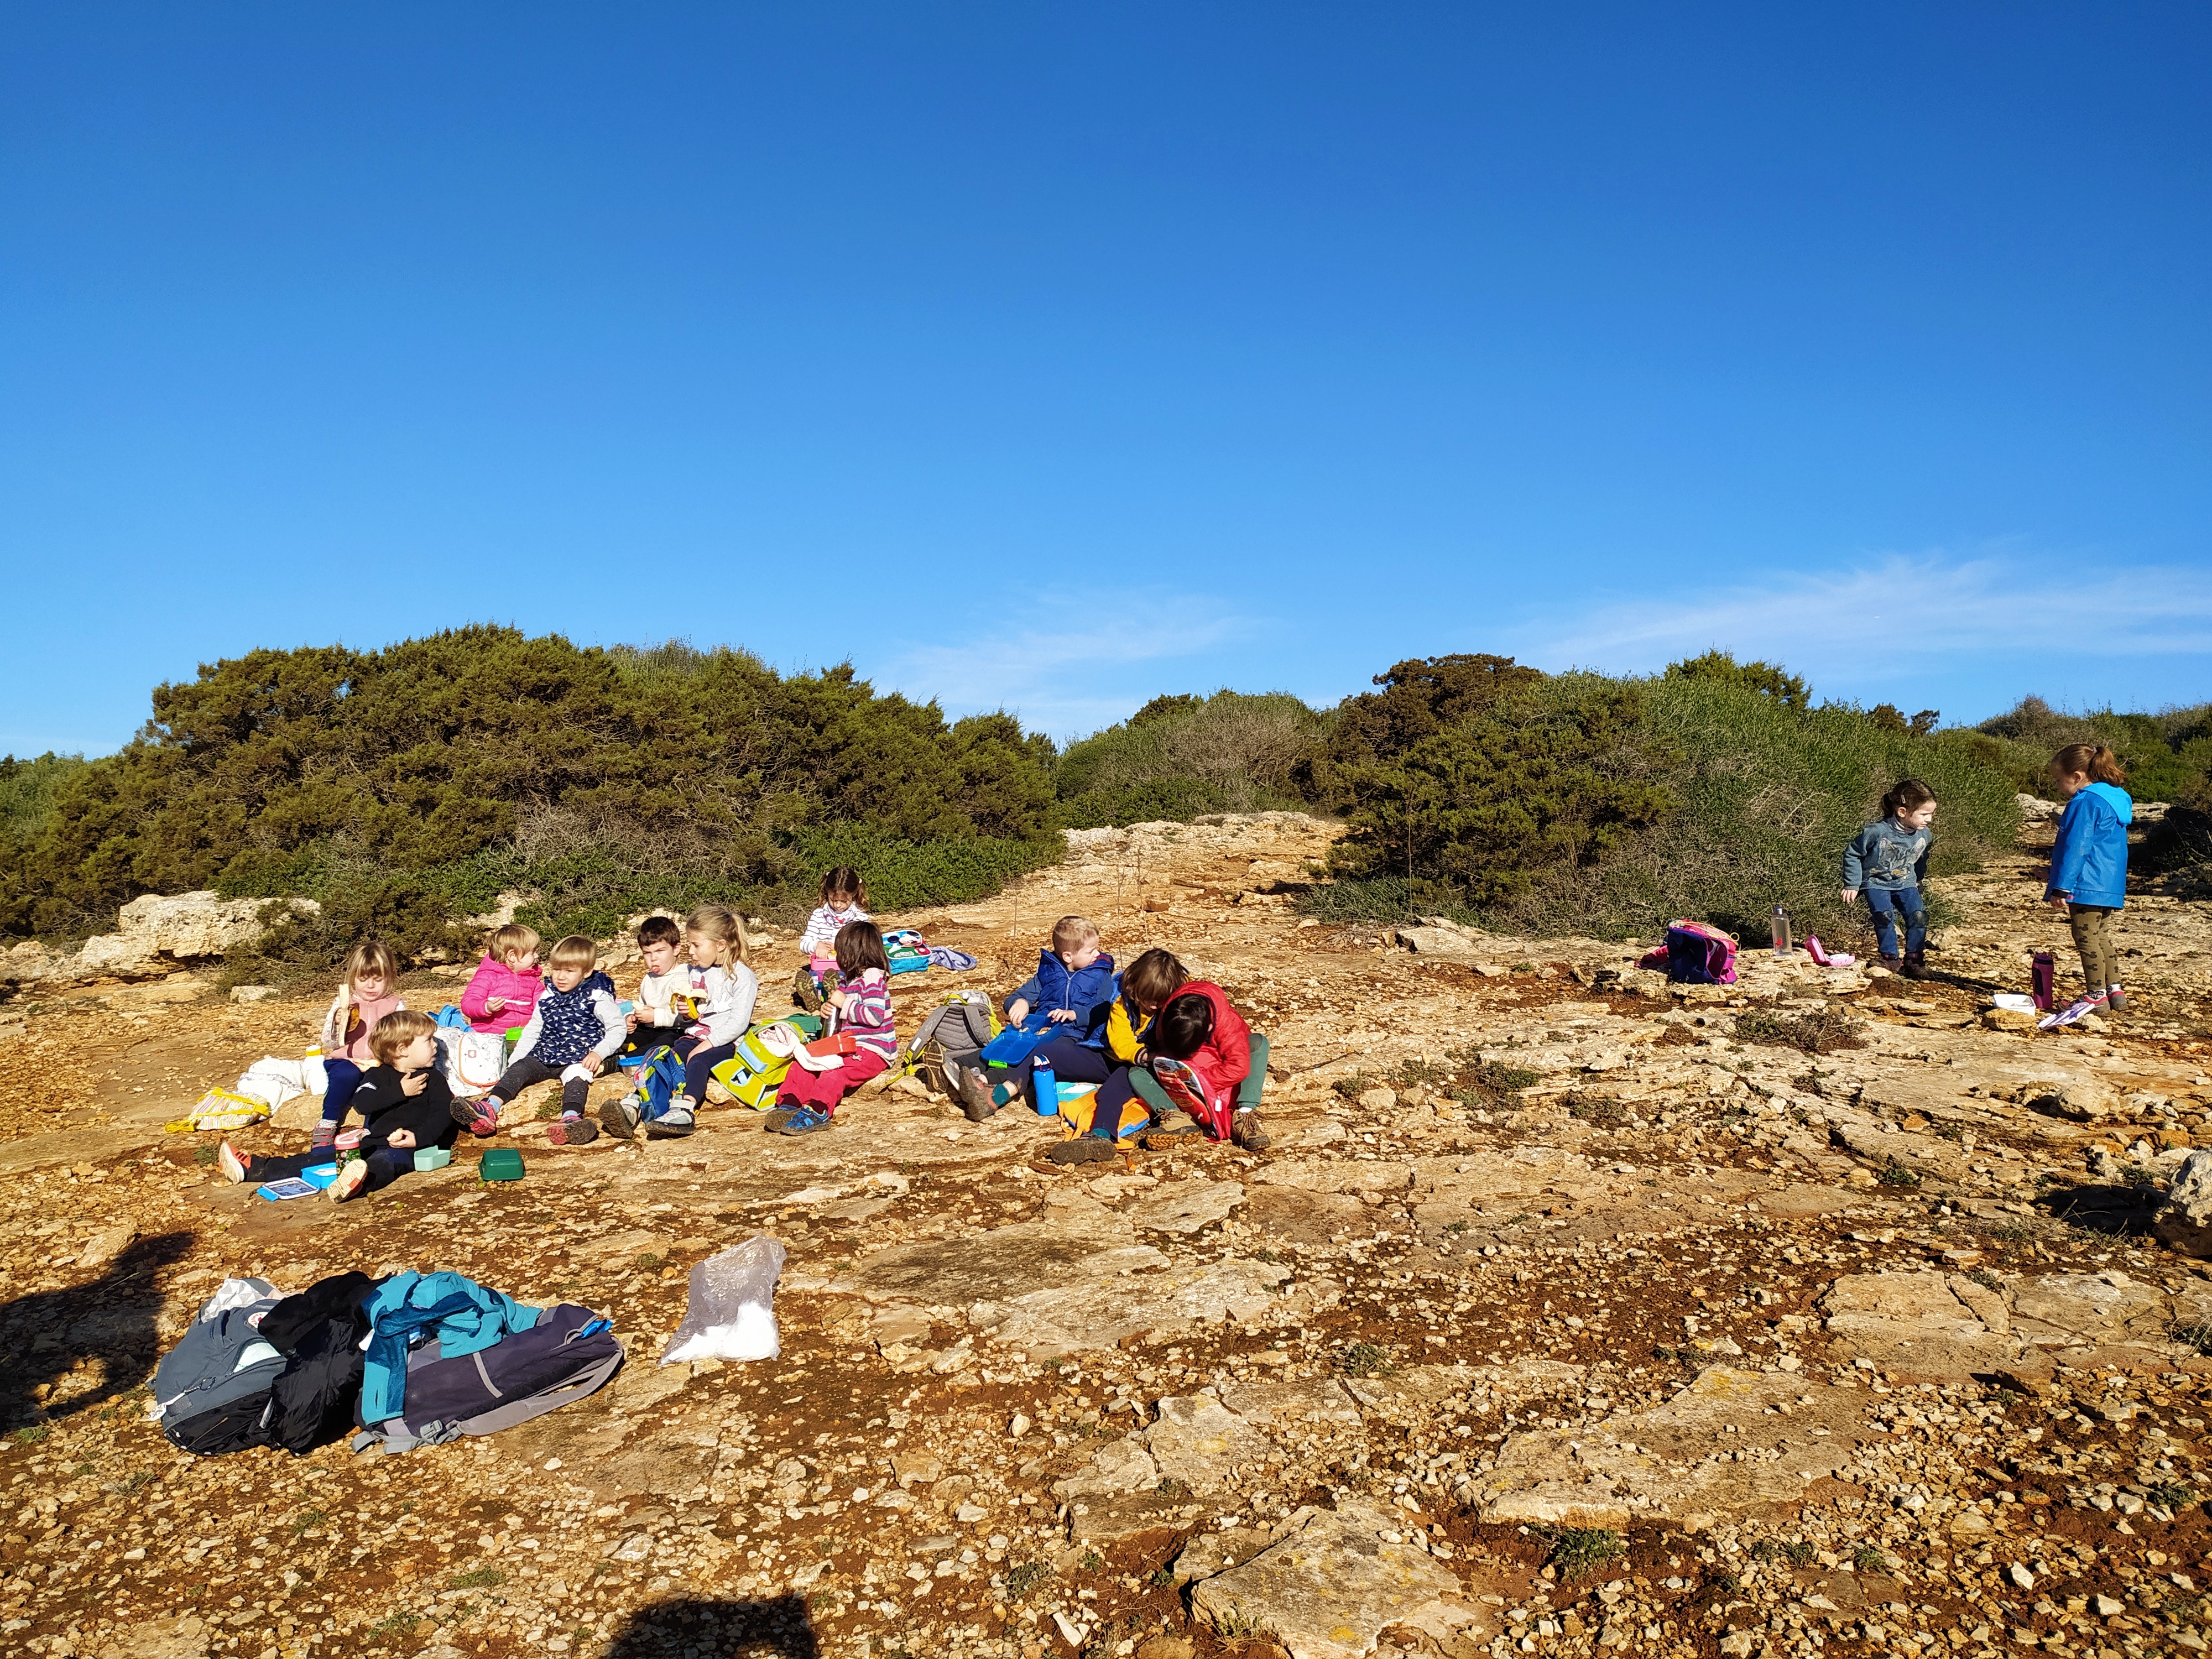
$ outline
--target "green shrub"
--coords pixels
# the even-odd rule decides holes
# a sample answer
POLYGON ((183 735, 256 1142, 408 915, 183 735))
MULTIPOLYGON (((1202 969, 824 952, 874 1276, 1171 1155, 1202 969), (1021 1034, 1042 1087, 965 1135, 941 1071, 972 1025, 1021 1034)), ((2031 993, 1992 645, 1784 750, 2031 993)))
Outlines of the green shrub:
POLYGON ((1806 681, 1763 660, 1739 664, 1731 654, 1717 649, 1669 665, 1663 672, 1668 679, 1693 679, 1732 685, 1768 696, 1786 707, 1801 711, 1810 707, 1810 694, 1806 681))
POLYGON ((2027 696, 2005 714, 1984 721, 1975 729, 1987 763, 2005 771, 2018 790, 2045 797, 2051 795, 2048 763, 2056 750, 2077 742, 2102 743, 2114 750, 2127 776, 2126 788, 2138 800, 2212 805, 2212 703, 2172 708, 2155 714, 2124 713, 2108 708, 2075 715, 2057 710, 2039 696, 2027 696))
POLYGON ((1054 780, 1065 820, 1079 828, 1164 820, 1185 821, 1212 812, 1304 808, 1298 779, 1328 725, 1328 719, 1287 693, 1252 696, 1222 690, 1203 699, 1186 694, 1154 698, 1129 720, 1071 744, 1059 762, 1054 780))
POLYGON ((458 947, 457 919, 490 908, 502 888, 538 894, 526 914, 543 932, 606 931, 637 909, 718 899, 786 915, 811 900, 812 877, 830 860, 861 863, 879 906, 975 897, 1058 854, 1052 744, 1001 713, 947 723, 937 708, 877 693, 847 666, 783 678, 744 652, 665 646, 605 650, 477 626, 362 653, 336 647, 262 652, 205 666, 193 683, 158 687, 147 732, 114 757, 87 763, 32 763, 48 804, 33 829, 0 846, 0 925, 54 933, 97 924, 137 893, 210 886, 234 896, 314 896, 325 915, 283 921, 265 946, 269 961, 324 961, 371 931, 410 957, 458 947))
POLYGON ((1408 700, 1394 714, 1382 707, 1413 678, 1406 664, 1392 671, 1398 680, 1357 718, 1347 709, 1317 776, 1346 811, 1348 834, 1330 850, 1330 869, 1340 876, 1437 883, 1476 908, 1501 905, 1525 892, 1541 873, 1580 871, 1669 814, 1674 799, 1650 779, 1668 755, 1650 732, 1641 688, 1586 676, 1569 684, 1509 678, 1504 659, 1453 699, 1470 711, 1398 749, 1390 746, 1420 728, 1419 710, 1449 703, 1408 700))

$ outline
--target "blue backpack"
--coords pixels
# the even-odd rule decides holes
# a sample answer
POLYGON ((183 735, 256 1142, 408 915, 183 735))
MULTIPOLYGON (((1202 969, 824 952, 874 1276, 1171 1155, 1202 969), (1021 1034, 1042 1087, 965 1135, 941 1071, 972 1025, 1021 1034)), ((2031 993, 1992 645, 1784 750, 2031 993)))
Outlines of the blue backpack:
POLYGON ((682 1088, 685 1076, 685 1065, 672 1047, 663 1045, 648 1051, 635 1075, 634 1089, 641 1099, 641 1120, 649 1121, 663 1116, 682 1088))

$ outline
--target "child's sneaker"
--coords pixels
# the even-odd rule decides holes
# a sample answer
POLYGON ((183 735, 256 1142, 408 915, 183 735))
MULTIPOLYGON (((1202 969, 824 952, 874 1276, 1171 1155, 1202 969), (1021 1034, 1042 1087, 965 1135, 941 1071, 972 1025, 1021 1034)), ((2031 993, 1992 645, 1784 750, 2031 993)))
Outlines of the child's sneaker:
POLYGON ((350 1159, 341 1166, 335 1178, 325 1190, 328 1196, 334 1202, 345 1202, 355 1197, 364 1188, 368 1173, 368 1165, 365 1159, 350 1159))
POLYGON ((1195 1139, 1203 1139, 1204 1133, 1194 1118, 1181 1109, 1170 1109, 1139 1135, 1139 1144, 1147 1150, 1171 1149, 1195 1139))
POLYGON ((2066 1009, 2047 1015, 2039 1022, 2039 1029, 2049 1030, 2069 1026, 2106 1006, 2108 1000, 2106 994, 2100 993, 2094 996, 2085 996, 2069 1006, 2066 1009))
POLYGON ((331 1149, 335 1145, 338 1126, 331 1122, 322 1122, 318 1125, 311 1136, 309 1152, 319 1152, 331 1149))
POLYGON ((227 1141, 221 1144, 216 1166, 227 1180, 233 1183, 242 1183, 248 1179, 246 1159, 227 1141))
POLYGON ((1256 1112, 1246 1111, 1237 1115, 1234 1121, 1231 1138, 1235 1145, 1248 1151, 1259 1152, 1266 1150, 1271 1144, 1271 1137, 1261 1124, 1256 1112))
POLYGON ((818 1012, 823 1001, 820 988, 810 967, 803 965, 796 971, 793 983, 793 999, 803 1011, 811 1013, 818 1012))
POLYGON ((1904 954, 1902 972, 1905 978, 1917 981, 1927 978, 1923 952, 1908 951, 1904 954))
POLYGON ((1117 1150, 1114 1143, 1097 1136, 1085 1133, 1066 1140, 1050 1149, 1047 1155, 1049 1160, 1057 1164, 1067 1165, 1112 1161, 1115 1158, 1117 1150))
POLYGON ((550 1145, 579 1146, 592 1144, 599 1135, 599 1126, 579 1114, 573 1115, 565 1115, 548 1127, 546 1139, 550 1145))
POLYGON ((643 1103, 641 1097, 634 1093, 620 1099, 608 1102, 600 1108, 599 1122, 609 1135, 626 1140, 635 1138, 642 1117, 643 1103))
POLYGON ((331 1145, 331 1151, 341 1153, 350 1152, 358 1148, 366 1137, 367 1132, 365 1128, 349 1128, 338 1133, 331 1145))
POLYGON ((835 1121, 831 1115, 811 1108, 792 1109, 788 1117, 781 1123, 775 1126, 773 1132, 787 1135, 802 1135, 830 1128, 835 1121))
POLYGON ((760 1128, 767 1133, 778 1133, 786 1123, 801 1109, 779 1107, 766 1113, 760 1121, 760 1128))
POLYGON ((2128 1003, 2124 992, 2118 986, 2108 988, 2106 995, 2106 1006, 2111 1011, 2118 1012, 2127 1011, 2128 1003))
POLYGON ((470 1133, 480 1137, 488 1137, 495 1133, 498 1127, 497 1104, 486 1099, 454 1100, 451 1107, 451 1115, 454 1121, 466 1128, 470 1133))
POLYGON ((666 1112, 644 1124, 644 1134, 649 1139, 684 1138, 692 1133, 696 1127, 693 1104, 688 1100, 680 1098, 670 1105, 666 1112))
POLYGON ((1000 1105, 994 1100, 983 1068, 980 1066, 973 1068, 959 1068, 957 1073, 959 1095, 964 1115, 972 1121, 981 1122, 994 1115, 1000 1105))

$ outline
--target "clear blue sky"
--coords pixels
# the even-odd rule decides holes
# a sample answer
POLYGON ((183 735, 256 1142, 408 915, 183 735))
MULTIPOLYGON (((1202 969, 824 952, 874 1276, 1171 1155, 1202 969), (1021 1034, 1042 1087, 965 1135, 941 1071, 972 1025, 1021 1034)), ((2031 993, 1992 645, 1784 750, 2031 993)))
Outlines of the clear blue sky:
POLYGON ((2179 5, 1334 7, 1275 3, 1151 6, 0 6, 0 544, 15 616, 0 664, 0 750, 112 749, 145 718, 149 686, 254 646, 385 641, 481 619, 603 643, 673 636, 746 645, 785 668, 838 661, 959 713, 1003 703, 1057 735, 1106 724, 1158 690, 1280 688, 1331 701, 1402 656, 1498 649, 1545 665, 1644 670, 1712 643, 1784 660, 1826 693, 1979 719, 2032 689, 2059 702, 2149 706, 2211 697, 2212 9, 2179 5))

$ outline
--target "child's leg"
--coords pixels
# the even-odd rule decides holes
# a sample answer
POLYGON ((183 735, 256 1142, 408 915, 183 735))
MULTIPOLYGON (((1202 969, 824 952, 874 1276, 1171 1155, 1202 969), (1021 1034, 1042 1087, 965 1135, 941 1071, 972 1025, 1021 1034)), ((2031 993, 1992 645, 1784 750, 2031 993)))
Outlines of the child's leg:
POLYGON ((502 1105, 512 1103, 522 1091, 533 1085, 559 1077, 560 1069, 545 1064, 532 1054, 509 1065, 489 1091, 490 1096, 502 1105))
POLYGON ((363 1074, 362 1068, 349 1060, 333 1058, 325 1060, 326 1086, 319 1121, 312 1143, 316 1147, 329 1147, 345 1120, 352 1097, 357 1090, 363 1074))
MULTIPOLYGON (((704 1048, 689 1057, 685 1062, 685 1080, 681 1093, 696 1109, 704 1101, 707 1086, 714 1067, 733 1056, 737 1043, 733 1042, 704 1048)), ((805 1069, 794 1066, 794 1071, 805 1069)))
POLYGON ((2112 921, 2115 913, 2111 908, 2075 904, 2069 905, 2071 932, 2082 961, 2086 995, 2093 998, 2104 994, 2119 983, 2116 955, 2112 939, 2112 921))
POLYGON ((1104 1083, 1112 1074, 1112 1065, 1102 1051, 1085 1047, 1078 1038, 1062 1036, 1040 1045, 1021 1061, 1009 1067, 1006 1082, 999 1087, 1006 1090, 1006 1101, 1022 1097, 1036 1105, 1034 1079, 1036 1071, 1050 1071, 1060 1082, 1104 1083))
POLYGON ((1249 1037, 1251 1064, 1249 1072, 1239 1085, 1235 1108, 1239 1112, 1255 1110, 1260 1104, 1265 1085, 1269 1049, 1268 1038, 1255 1031, 1249 1037))
POLYGON ((404 1175, 412 1173, 415 1168, 413 1150, 386 1148, 368 1155, 366 1161, 368 1171, 364 1185, 365 1190, 374 1191, 389 1185, 404 1175))
POLYGON ((301 1176, 307 1168, 330 1164, 335 1157, 328 1147, 302 1154, 277 1157, 250 1157, 244 1159, 243 1181, 257 1185, 301 1176))
POLYGON ((889 1062, 871 1050, 862 1049, 845 1057, 842 1065, 818 1073, 794 1065, 781 1086, 777 1103, 780 1108, 805 1108, 829 1116, 845 1097, 887 1069, 889 1062))
POLYGON ((1924 951, 1928 930, 1924 902, 1918 889, 1899 890, 1893 896, 1905 921, 1904 949, 1907 954, 1917 957, 1924 951))
POLYGON ((1124 1107, 1135 1092, 1133 1080, 1136 1068, 1127 1066, 1110 1066, 1109 1074, 1093 1096, 1093 1112, 1086 1134, 1109 1140, 1115 1139, 1124 1107))
POLYGON ((1894 895, 1885 890, 1869 887, 1863 890, 1863 896, 1871 913, 1877 936, 1878 952, 1883 957, 1893 957, 1899 954, 1898 933, 1893 911, 1894 895))

